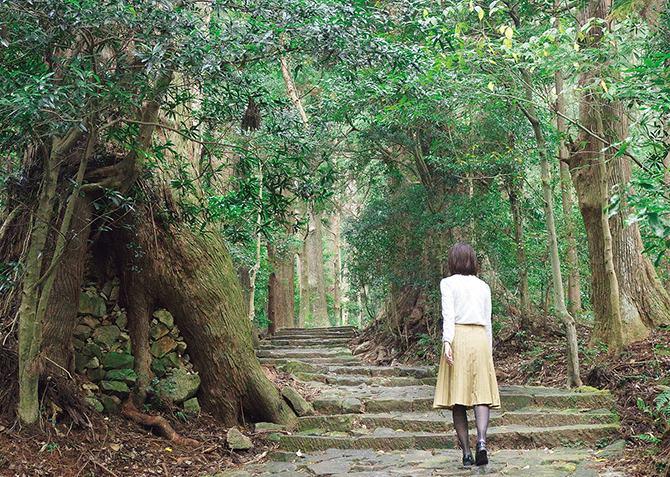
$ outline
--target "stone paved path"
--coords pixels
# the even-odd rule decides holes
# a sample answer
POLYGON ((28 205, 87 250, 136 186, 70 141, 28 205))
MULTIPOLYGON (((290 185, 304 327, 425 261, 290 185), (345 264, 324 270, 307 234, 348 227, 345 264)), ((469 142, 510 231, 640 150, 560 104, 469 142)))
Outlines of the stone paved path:
MULTIPOLYGON (((386 367, 364 366, 346 347, 357 331, 351 327, 335 328, 282 330, 256 351, 259 359, 292 373, 295 378, 320 389, 322 395, 313 402, 315 415, 304 415, 298 419, 297 430, 276 432, 275 426, 258 424, 256 430, 267 429, 269 439, 279 440, 279 449, 271 454, 273 462, 248 466, 244 469, 217 475, 223 477, 245 477, 253 475, 282 476, 333 476, 354 475, 358 477, 409 476, 467 476, 472 475, 550 477, 626 477, 596 464, 618 452, 622 442, 610 443, 619 426, 612 397, 608 392, 585 387, 575 391, 547 388, 519 386, 501 386, 502 410, 492 412, 488 437, 490 465, 479 467, 463 467, 449 411, 432 410, 436 367, 386 367)), ((473 446, 477 432, 471 430, 473 446)), ((470 411, 471 427, 474 420, 470 411)))

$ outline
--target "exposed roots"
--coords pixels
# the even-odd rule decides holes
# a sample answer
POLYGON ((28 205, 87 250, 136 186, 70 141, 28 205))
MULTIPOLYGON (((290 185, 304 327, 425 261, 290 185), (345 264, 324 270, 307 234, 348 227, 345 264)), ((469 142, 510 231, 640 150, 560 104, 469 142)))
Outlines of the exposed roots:
POLYGON ((152 416, 145 414, 139 412, 132 403, 131 401, 127 401, 122 410, 122 415, 138 423, 155 429, 160 435, 177 444, 188 446, 198 446, 199 442, 193 439, 182 437, 175 431, 166 419, 160 416, 152 416))

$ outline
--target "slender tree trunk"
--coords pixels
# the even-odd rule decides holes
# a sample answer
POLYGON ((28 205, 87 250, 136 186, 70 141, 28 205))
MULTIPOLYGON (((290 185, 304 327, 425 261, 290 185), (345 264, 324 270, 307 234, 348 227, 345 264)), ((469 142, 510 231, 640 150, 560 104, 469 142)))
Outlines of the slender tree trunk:
POLYGON ((341 209, 337 206, 331 217, 331 235, 333 258, 332 267, 333 312, 336 325, 342 324, 341 288, 341 255, 340 251, 341 245, 341 230, 340 223, 341 209))
POLYGON ((508 194, 514 227, 514 239, 516 246, 516 261, 518 273, 520 305, 521 309, 521 321, 520 325, 522 330, 529 330, 533 327, 532 318, 532 306, 527 268, 528 268, 526 249, 524 241, 524 220, 521 205, 519 202, 519 194, 522 190, 518 183, 522 179, 515 177, 511 179, 507 185, 508 194))
POLYGON ((310 212, 310 232, 306 240, 309 269, 308 282, 309 284, 310 310, 312 325, 316 327, 326 327, 330 326, 330 322, 327 310, 325 279, 325 272, 323 252, 323 228, 321 220, 321 214, 316 214, 313 209, 310 212))
POLYGON ((309 235, 309 230, 303 241, 300 252, 298 254, 299 286, 299 295, 300 299, 299 306, 299 321, 298 325, 300 328, 304 328, 308 322, 310 317, 310 302, 309 279, 309 256, 307 250, 307 242, 309 235))
POLYGON ((272 312, 274 319, 276 330, 293 327, 294 326, 295 306, 295 254, 284 244, 280 248, 273 245, 268 245, 268 253, 274 279, 270 286, 269 286, 273 300, 272 306, 268 305, 272 312))
POLYGON ((566 308, 564 297, 559 255, 553 211, 553 198, 550 171, 547 155, 546 143, 540 123, 537 117, 533 101, 529 74, 524 72, 525 89, 528 106, 524 111, 533 128, 538 148, 538 152, 541 162, 541 177, 548 237, 549 256, 551 265, 553 292, 556 312, 566 328, 567 346, 568 386, 573 387, 578 387, 582 385, 579 366, 578 344, 575 321, 566 308))
POLYGON ((559 157, 561 184, 562 204, 565 226, 565 240, 567 245, 566 256, 566 266, 568 270, 567 297, 568 310, 572 315, 581 312, 581 290, 577 249, 575 234, 575 225, 572 216, 573 203, 569 168, 567 164, 568 158, 568 150, 564 140, 567 133, 566 122, 564 118, 566 111, 564 95, 564 85, 562 73, 558 70, 555 74, 555 82, 557 94, 556 107, 557 113, 557 131, 559 135, 559 157))
POLYGON ((261 232, 262 216, 263 184, 263 174, 262 163, 259 162, 258 168, 259 188, 259 209, 257 212, 257 222, 256 245, 255 262, 250 272, 250 287, 248 311, 249 322, 253 322, 255 315, 255 302, 256 279, 261 263, 261 254, 262 236, 261 232))
MULTIPOLYGON (((43 331, 44 310, 50 294, 50 284, 44 285, 44 280, 52 280, 51 276, 55 271, 53 262, 42 275, 44 258, 47 252, 46 247, 51 221, 53 217, 60 169, 63 157, 72 150, 81 137, 81 131, 73 127, 62 138, 54 138, 51 151, 45 151, 40 147, 36 153, 43 156, 44 176, 37 209, 34 227, 32 231, 25 266, 26 271, 23 280, 23 293, 19 310, 19 382, 20 394, 18 414, 21 421, 27 424, 35 424, 39 416, 38 389, 39 374, 44 364, 40 359, 43 331)), ((52 262, 61 258, 57 256, 53 257, 52 262)))
POLYGON ((50 358, 49 369, 52 373, 61 374, 65 371, 74 374, 74 349, 72 341, 73 331, 76 327, 80 296, 86 261, 86 257, 89 247, 90 228, 92 216, 92 208, 89 197, 85 197, 78 200, 74 211, 70 229, 67 236, 68 246, 62 258, 60 266, 56 272, 48 308, 45 315, 44 332, 42 347, 46 356, 50 358))

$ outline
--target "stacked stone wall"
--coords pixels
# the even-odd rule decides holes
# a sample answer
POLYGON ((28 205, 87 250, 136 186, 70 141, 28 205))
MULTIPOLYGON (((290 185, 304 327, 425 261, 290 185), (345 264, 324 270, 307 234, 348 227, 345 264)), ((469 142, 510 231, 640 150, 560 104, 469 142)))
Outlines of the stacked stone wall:
MULTIPOLYGON (((75 363, 76 372, 89 380, 82 386, 87 394, 87 399, 98 411, 115 412, 123 400, 127 399, 138 377, 134 371, 134 359, 131 353, 131 342, 127 327, 127 315, 119 303, 120 279, 113 278, 102 285, 96 282, 88 283, 82 290, 79 306, 78 323, 74 333, 75 363)), ((199 376, 194 372, 187 352, 187 345, 174 322, 172 315, 166 310, 159 309, 154 312, 151 323, 149 344, 152 357, 151 369, 155 377, 148 391, 156 397, 166 398, 190 411, 199 411, 198 401, 194 396, 197 392, 200 382, 199 376)))

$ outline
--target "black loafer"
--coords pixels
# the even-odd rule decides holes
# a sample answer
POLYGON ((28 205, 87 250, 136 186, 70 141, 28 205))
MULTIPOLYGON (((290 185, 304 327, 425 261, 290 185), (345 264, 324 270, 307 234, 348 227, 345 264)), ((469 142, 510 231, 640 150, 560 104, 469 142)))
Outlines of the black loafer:
POLYGON ((485 442, 477 442, 476 446, 475 461, 476 466, 480 466, 488 464, 487 452, 486 449, 485 442))
POLYGON ((464 454, 462 461, 464 466, 470 466, 474 465, 475 461, 472 455, 473 454, 466 454, 465 456, 464 454))

